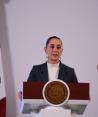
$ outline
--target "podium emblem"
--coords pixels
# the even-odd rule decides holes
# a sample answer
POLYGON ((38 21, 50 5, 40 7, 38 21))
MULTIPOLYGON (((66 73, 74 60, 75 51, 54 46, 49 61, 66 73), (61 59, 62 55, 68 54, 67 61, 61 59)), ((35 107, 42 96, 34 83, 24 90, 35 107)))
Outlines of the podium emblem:
POLYGON ((70 91, 68 85, 64 82, 60 80, 53 80, 55 81, 50 81, 45 84, 43 88, 43 97, 46 102, 51 105, 58 106, 65 104, 68 100, 70 95, 70 91))

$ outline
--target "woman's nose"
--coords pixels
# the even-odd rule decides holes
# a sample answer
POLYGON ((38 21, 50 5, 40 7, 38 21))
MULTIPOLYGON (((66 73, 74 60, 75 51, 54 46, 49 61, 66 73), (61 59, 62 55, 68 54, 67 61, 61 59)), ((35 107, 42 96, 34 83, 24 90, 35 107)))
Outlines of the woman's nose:
POLYGON ((55 51, 57 51, 58 50, 56 46, 52 49, 55 51))

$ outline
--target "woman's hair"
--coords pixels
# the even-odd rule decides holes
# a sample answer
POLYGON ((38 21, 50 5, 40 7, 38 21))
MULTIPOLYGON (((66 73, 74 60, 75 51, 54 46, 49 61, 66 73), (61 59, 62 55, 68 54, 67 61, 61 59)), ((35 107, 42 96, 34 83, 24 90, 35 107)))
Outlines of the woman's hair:
POLYGON ((48 38, 46 42, 46 49, 48 45, 51 40, 55 38, 56 39, 60 40, 62 44, 62 40, 58 37, 56 36, 52 36, 48 38))

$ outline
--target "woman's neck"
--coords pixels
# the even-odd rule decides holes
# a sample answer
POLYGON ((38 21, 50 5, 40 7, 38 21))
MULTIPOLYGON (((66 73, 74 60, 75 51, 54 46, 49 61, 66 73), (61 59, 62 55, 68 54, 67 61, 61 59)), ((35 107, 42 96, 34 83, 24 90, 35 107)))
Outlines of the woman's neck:
POLYGON ((47 62, 51 64, 57 64, 61 61, 57 60, 59 61, 52 61, 54 60, 50 61, 48 60, 47 62))

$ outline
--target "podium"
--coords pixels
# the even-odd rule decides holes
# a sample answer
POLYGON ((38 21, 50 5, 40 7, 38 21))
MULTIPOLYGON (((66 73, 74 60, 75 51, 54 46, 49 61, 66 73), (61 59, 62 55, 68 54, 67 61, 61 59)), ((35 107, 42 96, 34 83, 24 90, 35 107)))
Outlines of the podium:
MULTIPOLYGON (((34 112, 38 113, 40 110, 41 109, 46 107, 49 106, 45 101, 43 98, 42 91, 45 84, 46 83, 40 82, 24 82, 23 85, 23 94, 22 107, 21 109, 22 113, 30 113, 34 112)), ((61 106, 65 109, 70 109, 71 111, 71 113, 82 114, 83 114, 90 100, 90 96, 89 94, 90 90, 89 90, 90 88, 89 83, 67 83, 68 86, 70 90, 70 95, 68 100, 67 103, 66 103, 61 106)))

